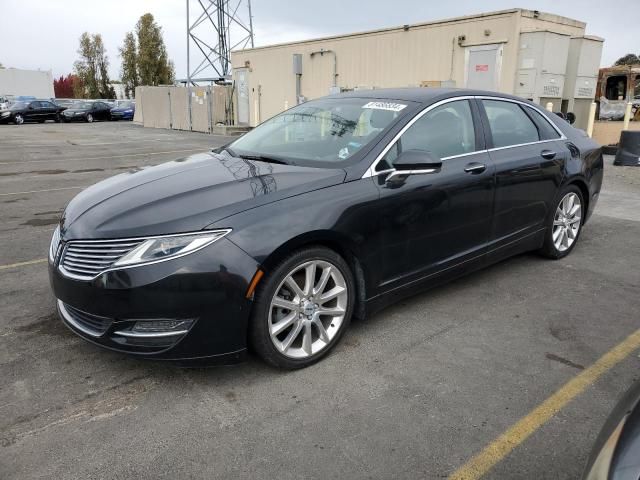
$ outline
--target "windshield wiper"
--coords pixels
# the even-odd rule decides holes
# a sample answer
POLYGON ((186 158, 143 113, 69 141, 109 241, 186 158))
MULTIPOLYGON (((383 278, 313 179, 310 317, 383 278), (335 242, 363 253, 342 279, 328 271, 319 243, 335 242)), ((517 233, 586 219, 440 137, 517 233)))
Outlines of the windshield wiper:
POLYGON ((252 160, 265 162, 286 165, 290 164, 280 159, 268 156, 260 155, 244 155, 242 154, 237 157, 247 160, 252 160))

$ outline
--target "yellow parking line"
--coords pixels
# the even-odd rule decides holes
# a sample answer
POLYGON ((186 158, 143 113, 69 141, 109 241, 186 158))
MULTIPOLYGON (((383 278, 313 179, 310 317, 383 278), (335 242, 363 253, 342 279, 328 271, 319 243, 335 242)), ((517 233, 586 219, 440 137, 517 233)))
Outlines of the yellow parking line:
POLYGON ((46 258, 42 259, 38 259, 22 262, 15 263, 6 265, 0 265, 0 270, 2 270, 14 268, 31 265, 47 262, 46 258))
POLYGON ((539 428, 548 421, 571 401, 604 374, 635 351, 640 348, 640 330, 638 330, 608 352, 588 368, 572 379, 537 407, 502 434, 475 456, 449 476, 449 480, 472 480, 479 479, 484 475, 539 428))

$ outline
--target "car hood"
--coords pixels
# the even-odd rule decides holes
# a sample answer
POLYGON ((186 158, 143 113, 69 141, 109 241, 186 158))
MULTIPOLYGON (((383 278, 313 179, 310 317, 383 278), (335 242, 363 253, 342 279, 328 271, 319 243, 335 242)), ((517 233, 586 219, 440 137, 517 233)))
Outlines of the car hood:
POLYGON ((252 161, 213 153, 203 153, 152 167, 131 170, 98 183, 81 192, 69 203, 61 220, 62 237, 66 239, 106 239, 179 233, 199 230, 213 224, 217 227, 225 227, 223 219, 231 215, 292 196, 344 182, 346 174, 343 169, 323 169, 252 161))

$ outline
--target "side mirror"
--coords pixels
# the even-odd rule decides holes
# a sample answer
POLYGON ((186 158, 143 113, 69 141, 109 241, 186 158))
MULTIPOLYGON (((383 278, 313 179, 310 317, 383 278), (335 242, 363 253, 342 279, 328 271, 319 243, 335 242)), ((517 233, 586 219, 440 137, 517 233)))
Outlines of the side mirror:
POLYGON ((414 150, 407 150, 399 155, 396 159, 393 164, 395 171, 389 174, 386 180, 386 184, 399 184, 404 182, 408 176, 419 174, 428 174, 437 173, 442 168, 442 160, 430 151, 414 150))
POLYGON ((442 160, 430 151, 414 150, 408 150, 400 154, 394 162, 393 165, 396 170, 405 172, 410 170, 414 173, 433 173, 431 172, 420 172, 423 170, 436 170, 442 167, 442 160))

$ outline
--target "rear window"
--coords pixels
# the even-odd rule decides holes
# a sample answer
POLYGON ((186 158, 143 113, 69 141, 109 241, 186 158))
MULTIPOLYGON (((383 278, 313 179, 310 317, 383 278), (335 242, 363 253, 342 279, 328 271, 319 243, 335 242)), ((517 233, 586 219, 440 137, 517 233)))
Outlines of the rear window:
POLYGON ((494 148, 510 146, 535 142, 540 140, 538 129, 531 119, 517 103, 495 100, 482 100, 488 118, 492 136, 494 148))

